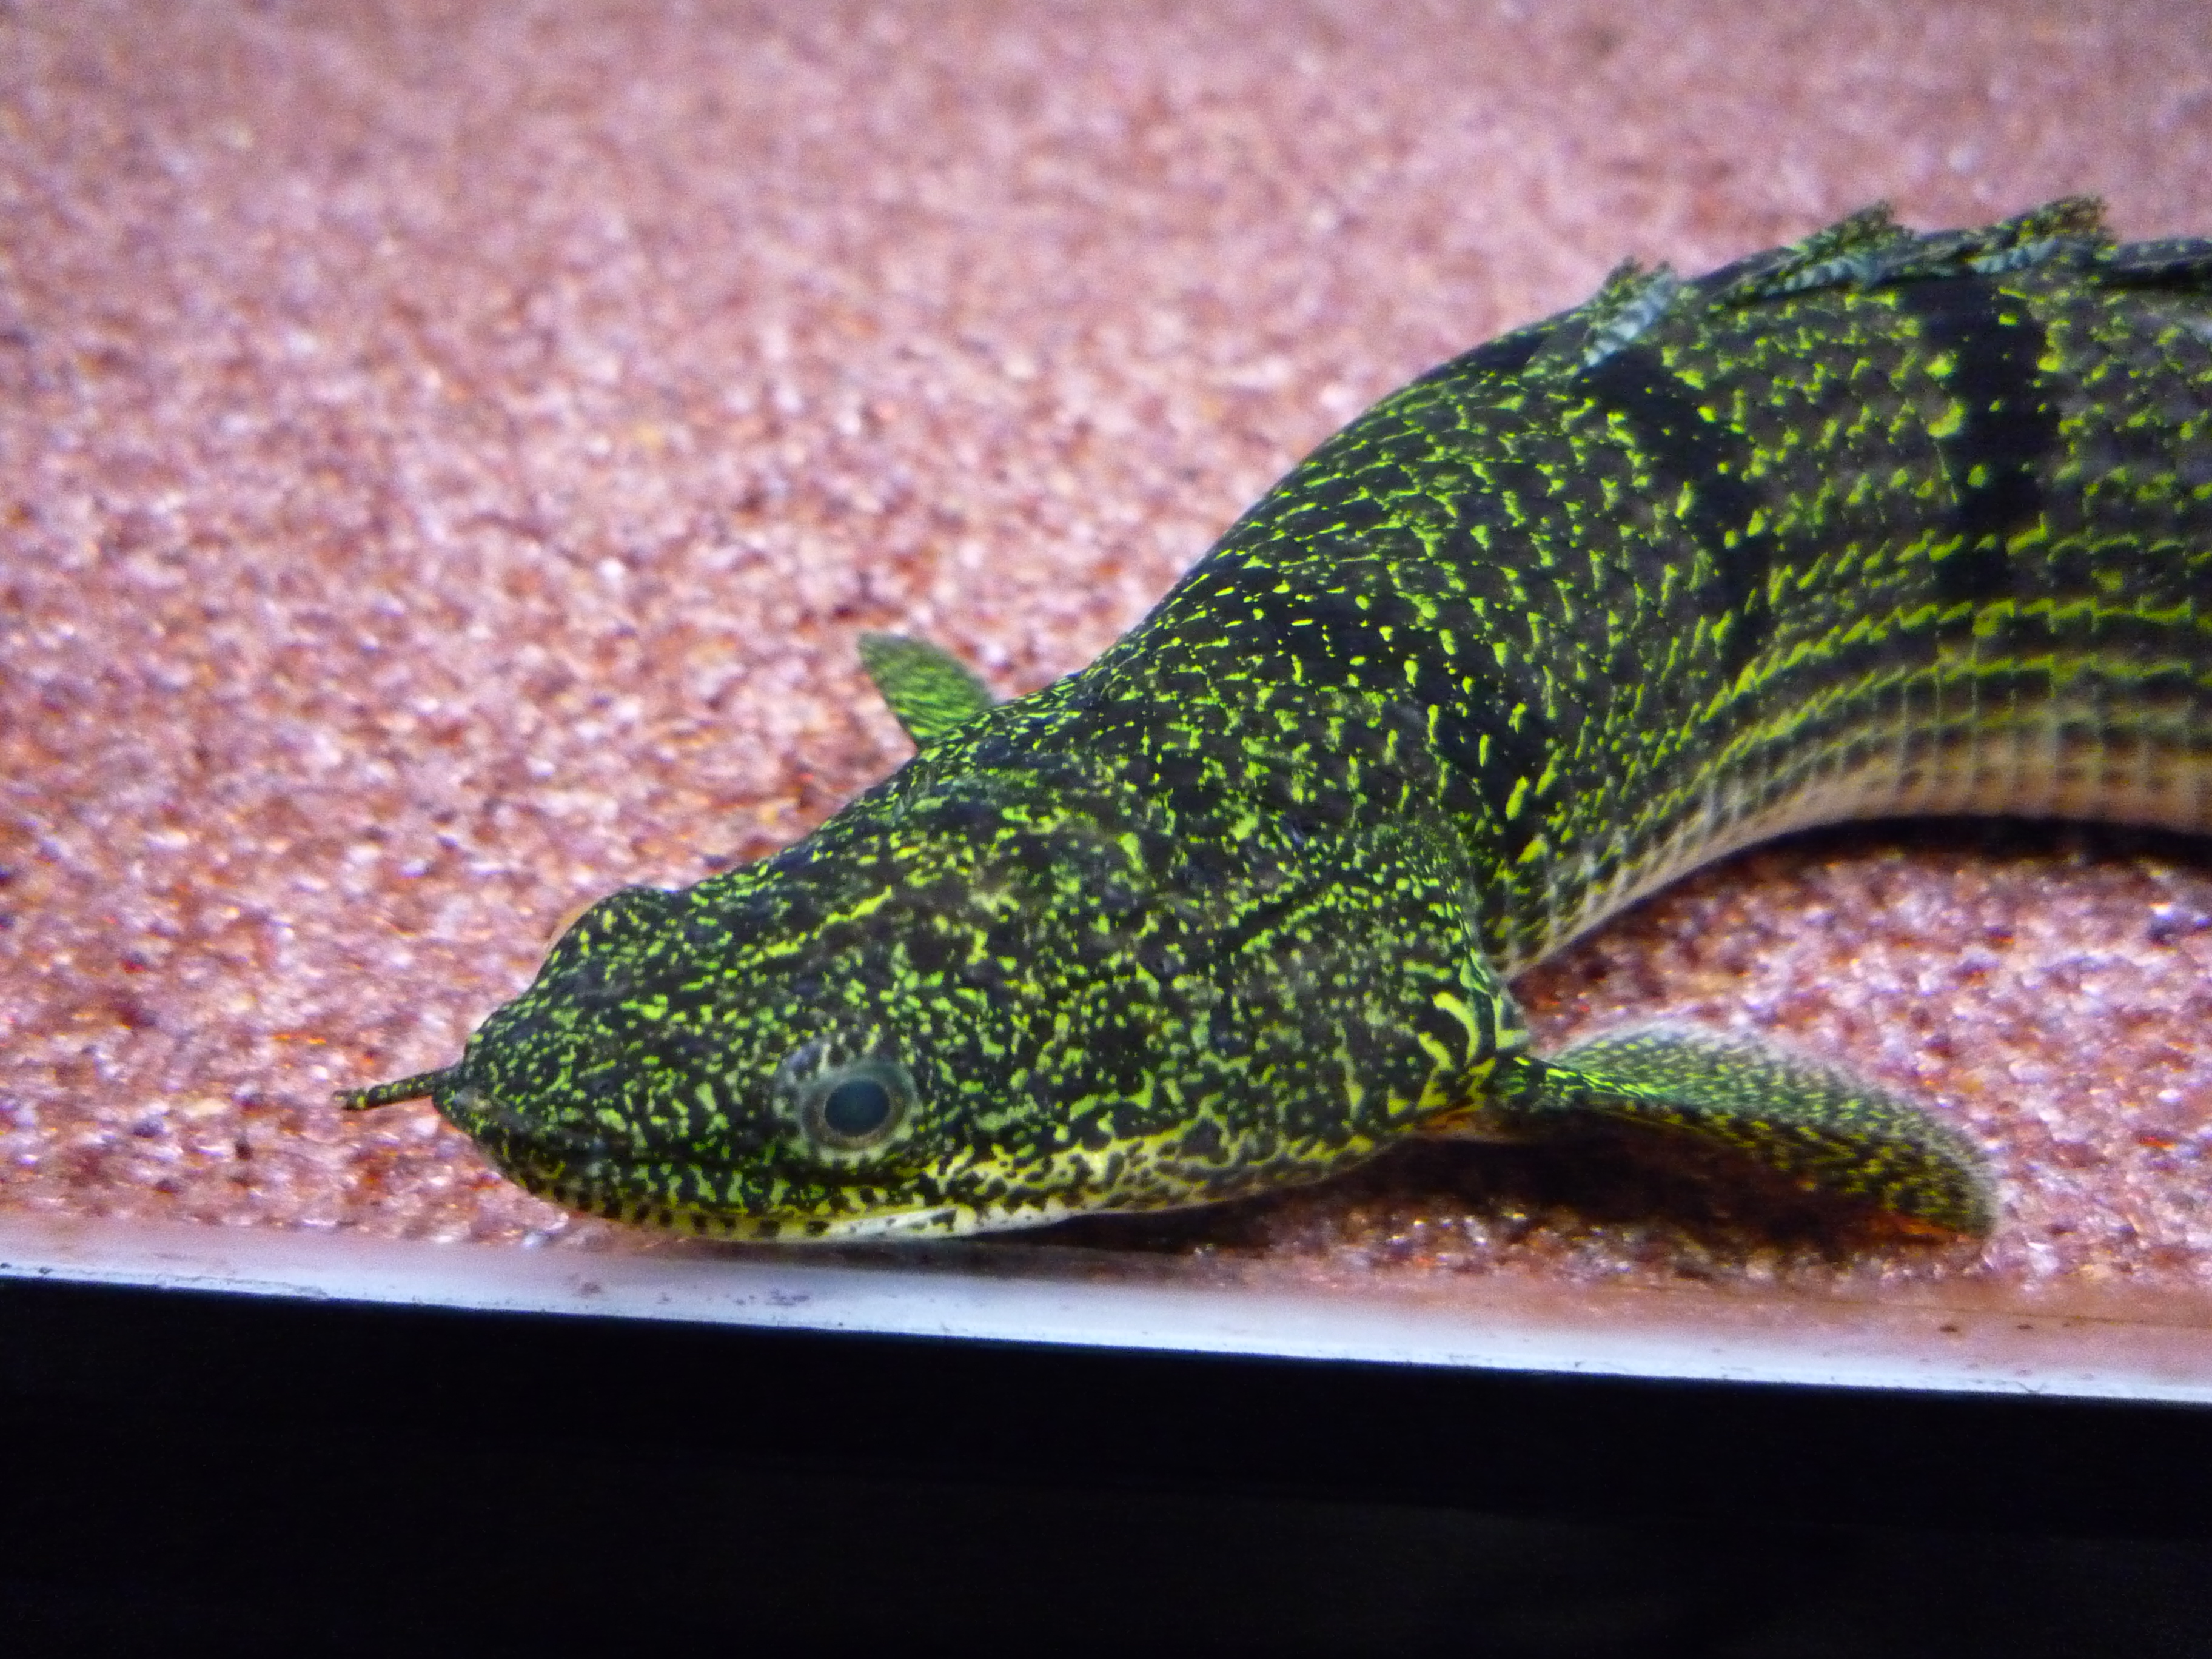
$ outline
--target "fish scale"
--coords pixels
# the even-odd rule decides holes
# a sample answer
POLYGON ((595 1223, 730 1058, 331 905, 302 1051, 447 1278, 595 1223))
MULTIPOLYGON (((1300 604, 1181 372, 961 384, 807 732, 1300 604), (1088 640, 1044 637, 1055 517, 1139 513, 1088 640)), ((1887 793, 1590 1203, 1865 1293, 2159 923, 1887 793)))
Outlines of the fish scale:
POLYGON ((1786 829, 1877 814, 1966 811, 2081 817, 2204 831, 2212 738, 2212 243, 2115 244, 2093 203, 2075 198, 1982 229, 1913 235, 1877 209, 1695 281, 1623 264, 1589 304, 1467 352, 1384 399, 1293 470, 1123 639, 1086 670, 1006 705, 934 647, 871 635, 863 659, 921 753, 799 844, 678 893, 633 888, 586 914, 523 995, 488 1019, 456 1066, 348 1095, 360 1107, 428 1096, 514 1177, 567 1204, 652 1224, 758 1239, 937 1236, 1214 1200, 1331 1175, 1412 1135, 1537 1139, 1597 1131, 1688 1142, 1910 1234, 1978 1235, 1998 1212, 1979 1155, 1954 1126, 1822 1061, 1683 1029, 1618 1032, 1538 1056, 1503 978, 1682 870, 1786 829))

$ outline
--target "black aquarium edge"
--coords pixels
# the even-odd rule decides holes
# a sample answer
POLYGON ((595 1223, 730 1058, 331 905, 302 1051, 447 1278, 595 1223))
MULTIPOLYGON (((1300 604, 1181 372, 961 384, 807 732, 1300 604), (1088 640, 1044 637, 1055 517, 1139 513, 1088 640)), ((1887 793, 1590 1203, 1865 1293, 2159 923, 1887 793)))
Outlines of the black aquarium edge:
MULTIPOLYGON (((1562 1518, 1762 1516, 1790 1523, 1929 1524, 2101 1536, 2212 1536, 2212 1412, 2178 1405, 1437 1368, 464 1310, 13 1279, 0 1281, 0 1400, 14 1425, 68 1423, 163 1445, 184 1461, 237 1436, 401 1464, 489 1454, 515 1468, 655 1464, 714 1471, 881 1474, 910 1480, 1222 1492, 1303 1499, 1404 1504, 1562 1518)), ((58 1434, 26 1449, 67 1469, 72 1448, 58 1434)))
POLYGON ((1388 1651, 1505 1630, 1483 1653, 1704 1652, 1808 1618, 1899 1654, 1930 1650, 1881 1632, 1944 1633, 1945 1653, 2065 1651, 2074 1629, 2132 1632, 2136 1653, 2190 1652, 2159 1633, 2212 1627, 2204 1572, 2212 1413, 2190 1406, 1635 1378, 1109 1349, 374 1304, 21 1279, 0 1281, 0 1405, 12 1430, 0 1503, 0 1613, 15 1650, 161 1650, 212 1639, 225 1651, 541 1650, 579 1643, 816 1650, 1033 1636, 1039 1650, 1388 1651), (1592 1618, 1620 1626, 1619 1644, 1588 1638, 1592 1618))

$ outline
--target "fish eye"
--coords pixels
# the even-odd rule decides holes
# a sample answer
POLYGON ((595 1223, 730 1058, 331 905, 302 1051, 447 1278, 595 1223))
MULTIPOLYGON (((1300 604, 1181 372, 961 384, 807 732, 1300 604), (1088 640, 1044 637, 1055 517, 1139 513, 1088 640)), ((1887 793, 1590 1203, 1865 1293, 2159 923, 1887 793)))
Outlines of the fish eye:
POLYGON ((912 1086, 902 1065, 881 1057, 872 1057, 826 1068, 806 1080, 799 1089, 799 1120, 807 1138, 827 1151, 857 1152, 871 1149, 887 1140, 904 1121, 912 1102, 912 1086))
POLYGON ((859 1077, 842 1082, 823 1097, 818 1113, 823 1128, 842 1140, 863 1140, 879 1132, 889 1122, 894 1106, 890 1094, 880 1081, 872 1077, 859 1077))

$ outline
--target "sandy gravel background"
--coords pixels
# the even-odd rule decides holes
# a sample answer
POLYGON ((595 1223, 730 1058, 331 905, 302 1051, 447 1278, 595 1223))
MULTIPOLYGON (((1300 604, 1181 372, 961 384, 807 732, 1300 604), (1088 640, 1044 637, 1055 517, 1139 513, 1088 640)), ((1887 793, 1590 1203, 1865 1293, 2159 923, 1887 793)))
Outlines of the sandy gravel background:
MULTIPOLYGON (((1377 394, 1498 329, 1579 301, 1625 253, 1705 268, 1886 195, 1922 225, 1985 221, 2068 191, 2102 192, 2124 234, 2212 234, 2212 29, 2200 4, 1589 3, 1522 5, 0 4, 0 1206, 63 1213, 635 1249, 507 1187, 425 1105, 347 1119, 330 1091, 445 1062, 584 902, 624 882, 685 883, 795 837, 907 753, 853 659, 863 628, 927 632, 1018 693, 1085 663, 1135 618, 1275 475, 1377 394)), ((1523 982, 1547 1036, 1665 1012, 1790 1035, 1924 1096, 1989 1146, 2007 1194, 2003 1229, 1979 1252, 1874 1245, 1619 1156, 1427 1148, 1331 1188, 1179 1218, 1080 1224, 1063 1240, 1333 1277, 1498 1273, 1843 1289, 1904 1279, 2192 1300, 2212 1288, 2212 849, 2181 840, 2039 828, 1906 825, 1823 835, 1750 854, 1671 890, 1523 982)))

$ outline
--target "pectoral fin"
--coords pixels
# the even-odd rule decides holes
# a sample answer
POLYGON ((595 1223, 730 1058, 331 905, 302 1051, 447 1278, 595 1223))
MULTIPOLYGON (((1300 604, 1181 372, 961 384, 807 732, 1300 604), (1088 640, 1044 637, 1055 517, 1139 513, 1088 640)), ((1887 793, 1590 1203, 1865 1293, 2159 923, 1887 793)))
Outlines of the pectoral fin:
POLYGON ((858 647, 863 666, 893 714, 919 748, 926 749, 994 704, 991 692, 972 672, 941 647, 921 640, 896 635, 868 632, 859 636, 858 647))
POLYGON ((1748 1158, 1812 1192, 1873 1205, 1917 1231, 1979 1237, 1992 1228, 1995 1200, 1982 1160, 1963 1135, 1922 1109, 1846 1075, 1753 1042, 1657 1027, 1605 1036, 1572 1046, 1552 1059, 1524 1060, 1523 1087, 1490 1106, 1484 1116, 1494 1131, 1536 1136, 1594 1121, 1695 1139, 1748 1158))

